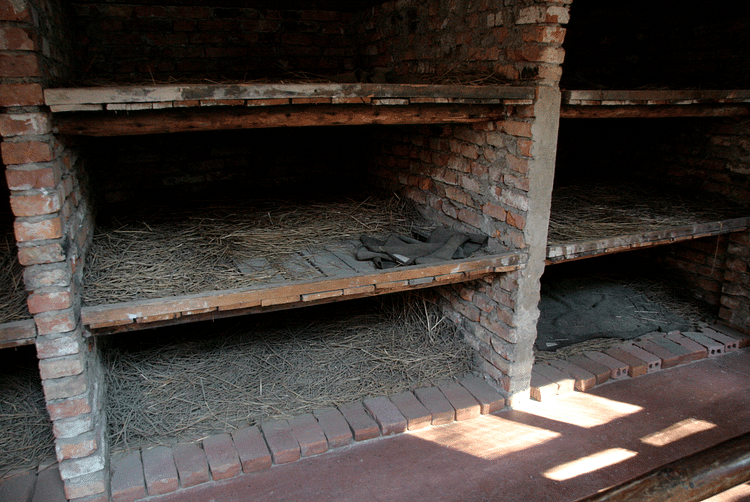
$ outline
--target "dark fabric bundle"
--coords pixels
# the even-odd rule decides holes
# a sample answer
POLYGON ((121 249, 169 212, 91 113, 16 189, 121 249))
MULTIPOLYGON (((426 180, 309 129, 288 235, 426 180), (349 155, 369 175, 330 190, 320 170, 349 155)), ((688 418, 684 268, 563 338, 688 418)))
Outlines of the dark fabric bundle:
POLYGON ((444 227, 439 227, 432 232, 426 241, 423 241, 402 235, 394 234, 389 235, 385 241, 364 235, 360 239, 363 245, 357 250, 356 257, 360 261, 372 260, 377 268, 382 269, 406 265, 431 263, 456 259, 466 258, 486 244, 488 237, 483 235, 457 232, 444 227))

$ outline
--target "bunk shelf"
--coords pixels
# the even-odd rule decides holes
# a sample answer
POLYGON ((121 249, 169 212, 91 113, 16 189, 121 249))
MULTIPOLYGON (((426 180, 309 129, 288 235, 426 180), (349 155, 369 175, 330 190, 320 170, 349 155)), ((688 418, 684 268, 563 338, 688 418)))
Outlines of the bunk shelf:
POLYGON ((656 246, 728 233, 747 231, 750 227, 750 209, 732 203, 721 198, 656 188, 624 183, 613 184, 582 182, 553 189, 546 264, 553 264, 656 246))
POLYGON ((472 280, 492 274, 517 270, 525 265, 526 255, 521 253, 481 254, 470 258, 431 264, 377 270, 368 262, 358 262, 351 253, 354 243, 325 253, 314 253, 307 256, 310 265, 322 272, 321 277, 311 280, 273 283, 244 288, 106 305, 87 306, 82 309, 82 322, 95 333, 112 333, 186 322, 292 308, 416 289, 472 280))
POLYGON ((561 118, 649 118, 672 117, 709 117, 742 116, 750 115, 750 90, 566 90, 562 92, 561 118))
POLYGON ((57 88, 45 89, 45 102, 57 116, 56 128, 62 134, 106 136, 267 127, 288 127, 334 125, 467 123, 501 118, 505 113, 504 106, 532 104, 535 93, 532 87, 399 84, 326 84, 206 84, 57 88))
POLYGON ((33 319, 25 319, 23 320, 13 321, 0 324, 0 349, 25 345, 30 345, 35 343, 36 331, 36 326, 33 319))

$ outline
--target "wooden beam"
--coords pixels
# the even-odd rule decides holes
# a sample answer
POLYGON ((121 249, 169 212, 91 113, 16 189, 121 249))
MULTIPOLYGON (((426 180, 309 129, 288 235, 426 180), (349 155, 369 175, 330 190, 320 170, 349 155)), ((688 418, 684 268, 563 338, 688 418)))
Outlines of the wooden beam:
POLYGON ((468 123, 502 118, 506 113, 505 106, 498 105, 417 104, 408 106, 336 105, 302 105, 255 107, 176 108, 160 110, 134 111, 121 113, 105 112, 93 114, 84 112, 55 117, 55 128, 60 134, 95 136, 118 136, 214 130, 314 126, 383 124, 399 125, 404 124, 468 123))
POLYGON ((750 226, 750 217, 744 217, 714 222, 691 225, 638 234, 626 235, 593 240, 548 245, 546 264, 554 264, 616 253, 688 240, 747 230, 750 226))
POLYGON ((487 98, 504 99, 533 99, 535 95, 534 87, 510 86, 474 86, 452 85, 400 84, 378 84, 356 83, 347 84, 329 83, 298 84, 204 84, 88 87, 78 88, 54 88, 45 90, 45 101, 48 106, 64 105, 122 103, 147 103, 204 100, 223 100, 321 98, 350 98, 354 97, 385 98, 434 97, 483 99, 487 98))
POLYGON ((27 320, 23 320, 0 324, 0 348, 6 348, 34 344, 36 335, 36 325, 32 318, 27 320))
POLYGON ((614 118, 659 118, 682 117, 713 117, 746 116, 750 115, 750 103, 748 104, 701 104, 677 105, 562 105, 560 114, 560 118, 586 118, 591 119, 614 118))
POLYGON ((286 308, 381 294, 387 292, 417 289, 435 285, 438 276, 440 284, 473 280, 477 276, 517 270, 525 265, 525 255, 521 253, 504 253, 460 260, 452 260, 436 264, 420 265, 377 271, 367 274, 259 286, 241 289, 216 291, 158 299, 82 307, 82 322, 93 330, 118 330, 120 326, 128 326, 124 329, 139 329, 160 323, 169 324, 237 315, 238 311, 247 312, 266 311, 272 308, 286 308))
POLYGON ((654 502, 669 501, 692 502, 701 501, 746 482, 750 480, 750 433, 744 434, 651 471, 635 479, 578 501, 579 502, 654 502))

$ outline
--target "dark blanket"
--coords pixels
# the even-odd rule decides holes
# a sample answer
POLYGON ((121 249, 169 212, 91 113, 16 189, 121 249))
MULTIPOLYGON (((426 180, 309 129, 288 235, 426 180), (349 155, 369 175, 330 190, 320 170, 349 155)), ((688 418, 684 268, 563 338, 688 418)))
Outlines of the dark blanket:
POLYGON ((360 239, 363 245, 357 250, 356 257, 360 261, 372 260, 377 268, 381 269, 407 265, 432 263, 454 259, 466 258, 486 244, 488 237, 483 235, 457 232, 444 227, 439 227, 432 232, 426 241, 422 241, 406 236, 395 234, 388 236, 385 241, 364 235, 360 239))

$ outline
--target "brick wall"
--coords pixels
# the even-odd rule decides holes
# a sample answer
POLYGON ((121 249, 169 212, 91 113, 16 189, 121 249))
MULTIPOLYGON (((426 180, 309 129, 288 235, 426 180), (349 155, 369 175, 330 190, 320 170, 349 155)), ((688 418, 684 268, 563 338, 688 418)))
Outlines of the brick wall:
POLYGON ((451 83, 465 83, 473 80, 465 75, 493 76, 511 82, 559 82, 564 52, 561 46, 566 30, 559 25, 568 23, 568 4, 573 0, 547 1, 520 1, 501 2, 496 0, 429 2, 407 0, 386 2, 358 15, 352 26, 363 43, 361 55, 367 66, 392 68, 397 75, 416 80, 433 80, 439 77, 452 78, 451 83))
POLYGON ((124 2, 75 2, 78 54, 83 67, 81 78, 139 82, 154 79, 164 82, 170 79, 253 79, 269 77, 291 78, 298 72, 333 75, 354 67, 355 46, 344 34, 352 13, 331 10, 280 10, 269 5, 265 8, 245 7, 246 3, 231 3, 207 0, 199 2, 182 2, 178 5, 162 5, 158 2, 148 5, 124 2))
POLYGON ((0 115, 1 154, 10 195, 10 206, 15 217, 14 230, 19 249, 18 258, 24 268, 24 282, 28 293, 28 306, 36 325, 36 347, 43 387, 56 442, 56 450, 67 498, 93 500, 106 494, 108 484, 105 423, 101 405, 100 368, 94 345, 86 340, 80 320, 80 301, 77 293, 80 289, 83 260, 93 227, 90 206, 85 197, 83 165, 76 151, 53 133, 51 117, 43 105, 42 88, 70 77, 74 67, 64 2, 45 1, 1 0, 0 5, 0 115))

